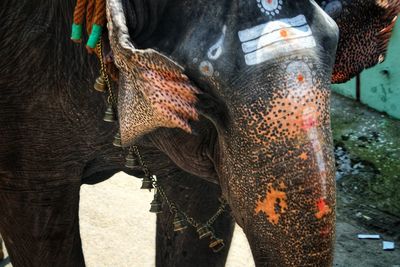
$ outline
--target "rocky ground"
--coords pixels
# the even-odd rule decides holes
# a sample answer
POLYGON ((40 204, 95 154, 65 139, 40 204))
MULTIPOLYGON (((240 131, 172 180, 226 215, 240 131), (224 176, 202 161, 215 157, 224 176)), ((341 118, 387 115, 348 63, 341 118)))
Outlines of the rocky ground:
MULTIPOLYGON (((338 208, 337 236, 334 266, 347 267, 400 267, 400 178, 400 123, 339 96, 335 96, 332 105, 334 137, 335 141, 335 155, 337 160, 338 208), (362 240, 356 239, 359 233, 376 233, 382 235, 382 240, 362 240), (383 251, 382 246, 383 240, 396 241, 397 249, 393 251, 383 251)), ((113 266, 146 267, 154 266, 155 216, 147 211, 153 194, 139 190, 140 184, 139 180, 121 173, 98 185, 82 187, 80 217, 84 253, 89 267, 113 266)), ((254 265, 247 241, 240 228, 236 227, 234 238, 226 266, 231 267, 250 267, 254 265)), ((0 267, 11 266, 7 258, 0 265, 0 267)))

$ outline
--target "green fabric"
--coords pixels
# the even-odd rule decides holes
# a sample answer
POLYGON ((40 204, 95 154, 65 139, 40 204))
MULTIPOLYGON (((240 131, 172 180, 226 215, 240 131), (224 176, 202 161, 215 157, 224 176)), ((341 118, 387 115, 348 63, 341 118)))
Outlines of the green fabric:
POLYGON ((74 40, 80 40, 82 36, 82 25, 78 24, 75 24, 75 22, 72 26, 72 30, 71 39, 74 40))
POLYGON ((100 38, 102 33, 102 26, 95 24, 93 24, 92 31, 89 37, 87 44, 87 46, 93 49, 96 45, 100 38))

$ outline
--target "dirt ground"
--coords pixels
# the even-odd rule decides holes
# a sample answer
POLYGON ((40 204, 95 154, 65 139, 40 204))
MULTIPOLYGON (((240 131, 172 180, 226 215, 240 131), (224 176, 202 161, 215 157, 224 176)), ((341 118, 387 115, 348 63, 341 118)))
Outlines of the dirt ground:
MULTIPOLYGON (((82 187, 80 217, 82 240, 87 266, 92 267, 108 267, 112 266, 147 267, 154 266, 155 249, 155 215, 148 212, 149 204, 152 199, 152 194, 147 191, 140 190, 140 180, 121 173, 116 175, 107 181, 97 185, 82 187)), ((337 236, 335 258, 335 266, 346 267, 355 267, 359 266, 366 267, 400 267, 400 249, 388 252, 382 250, 382 240, 358 240, 356 234, 361 233, 377 233, 374 231, 365 229, 356 223, 341 215, 339 210, 337 229, 337 236)), ((247 241, 240 227, 236 227, 234 239, 228 258, 227 267, 252 267, 254 264, 247 241)), ((7 259, 0 266, 11 267, 7 259)), ((391 236, 385 236, 389 241, 391 236)))

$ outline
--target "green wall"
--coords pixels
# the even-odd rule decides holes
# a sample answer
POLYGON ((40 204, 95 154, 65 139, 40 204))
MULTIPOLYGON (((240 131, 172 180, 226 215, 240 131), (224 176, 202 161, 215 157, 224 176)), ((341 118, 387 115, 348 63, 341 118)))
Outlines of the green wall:
MULTIPOLYGON (((360 75, 360 101, 365 104, 379 111, 388 113, 391 116, 400 119, 400 20, 396 25, 395 29, 389 44, 388 52, 386 56, 386 60, 382 63, 370 69, 363 71, 360 75)), ((341 94, 354 99, 356 98, 356 83, 354 79, 344 84, 332 85, 333 90, 341 94)))

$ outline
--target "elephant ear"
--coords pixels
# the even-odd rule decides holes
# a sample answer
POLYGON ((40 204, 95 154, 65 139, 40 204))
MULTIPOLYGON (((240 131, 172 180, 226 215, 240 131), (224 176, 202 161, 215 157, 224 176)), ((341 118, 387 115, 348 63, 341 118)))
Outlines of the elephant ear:
POLYGON ((340 31, 340 35, 336 59, 333 72, 332 83, 340 83, 345 82, 358 74, 363 70, 382 62, 384 60, 389 40, 399 12, 400 12, 400 0, 324 0, 326 1, 318 0, 321 6, 337 23, 340 31))
POLYGON ((107 0, 107 12, 109 39, 115 63, 119 70, 119 87, 118 108, 122 146, 131 145, 139 137, 159 127, 179 128, 191 134, 190 120, 198 120, 198 114, 195 107, 199 90, 191 84, 187 76, 183 74, 183 68, 164 55, 152 49, 141 50, 135 48, 130 39, 123 8, 121 0, 107 0))

